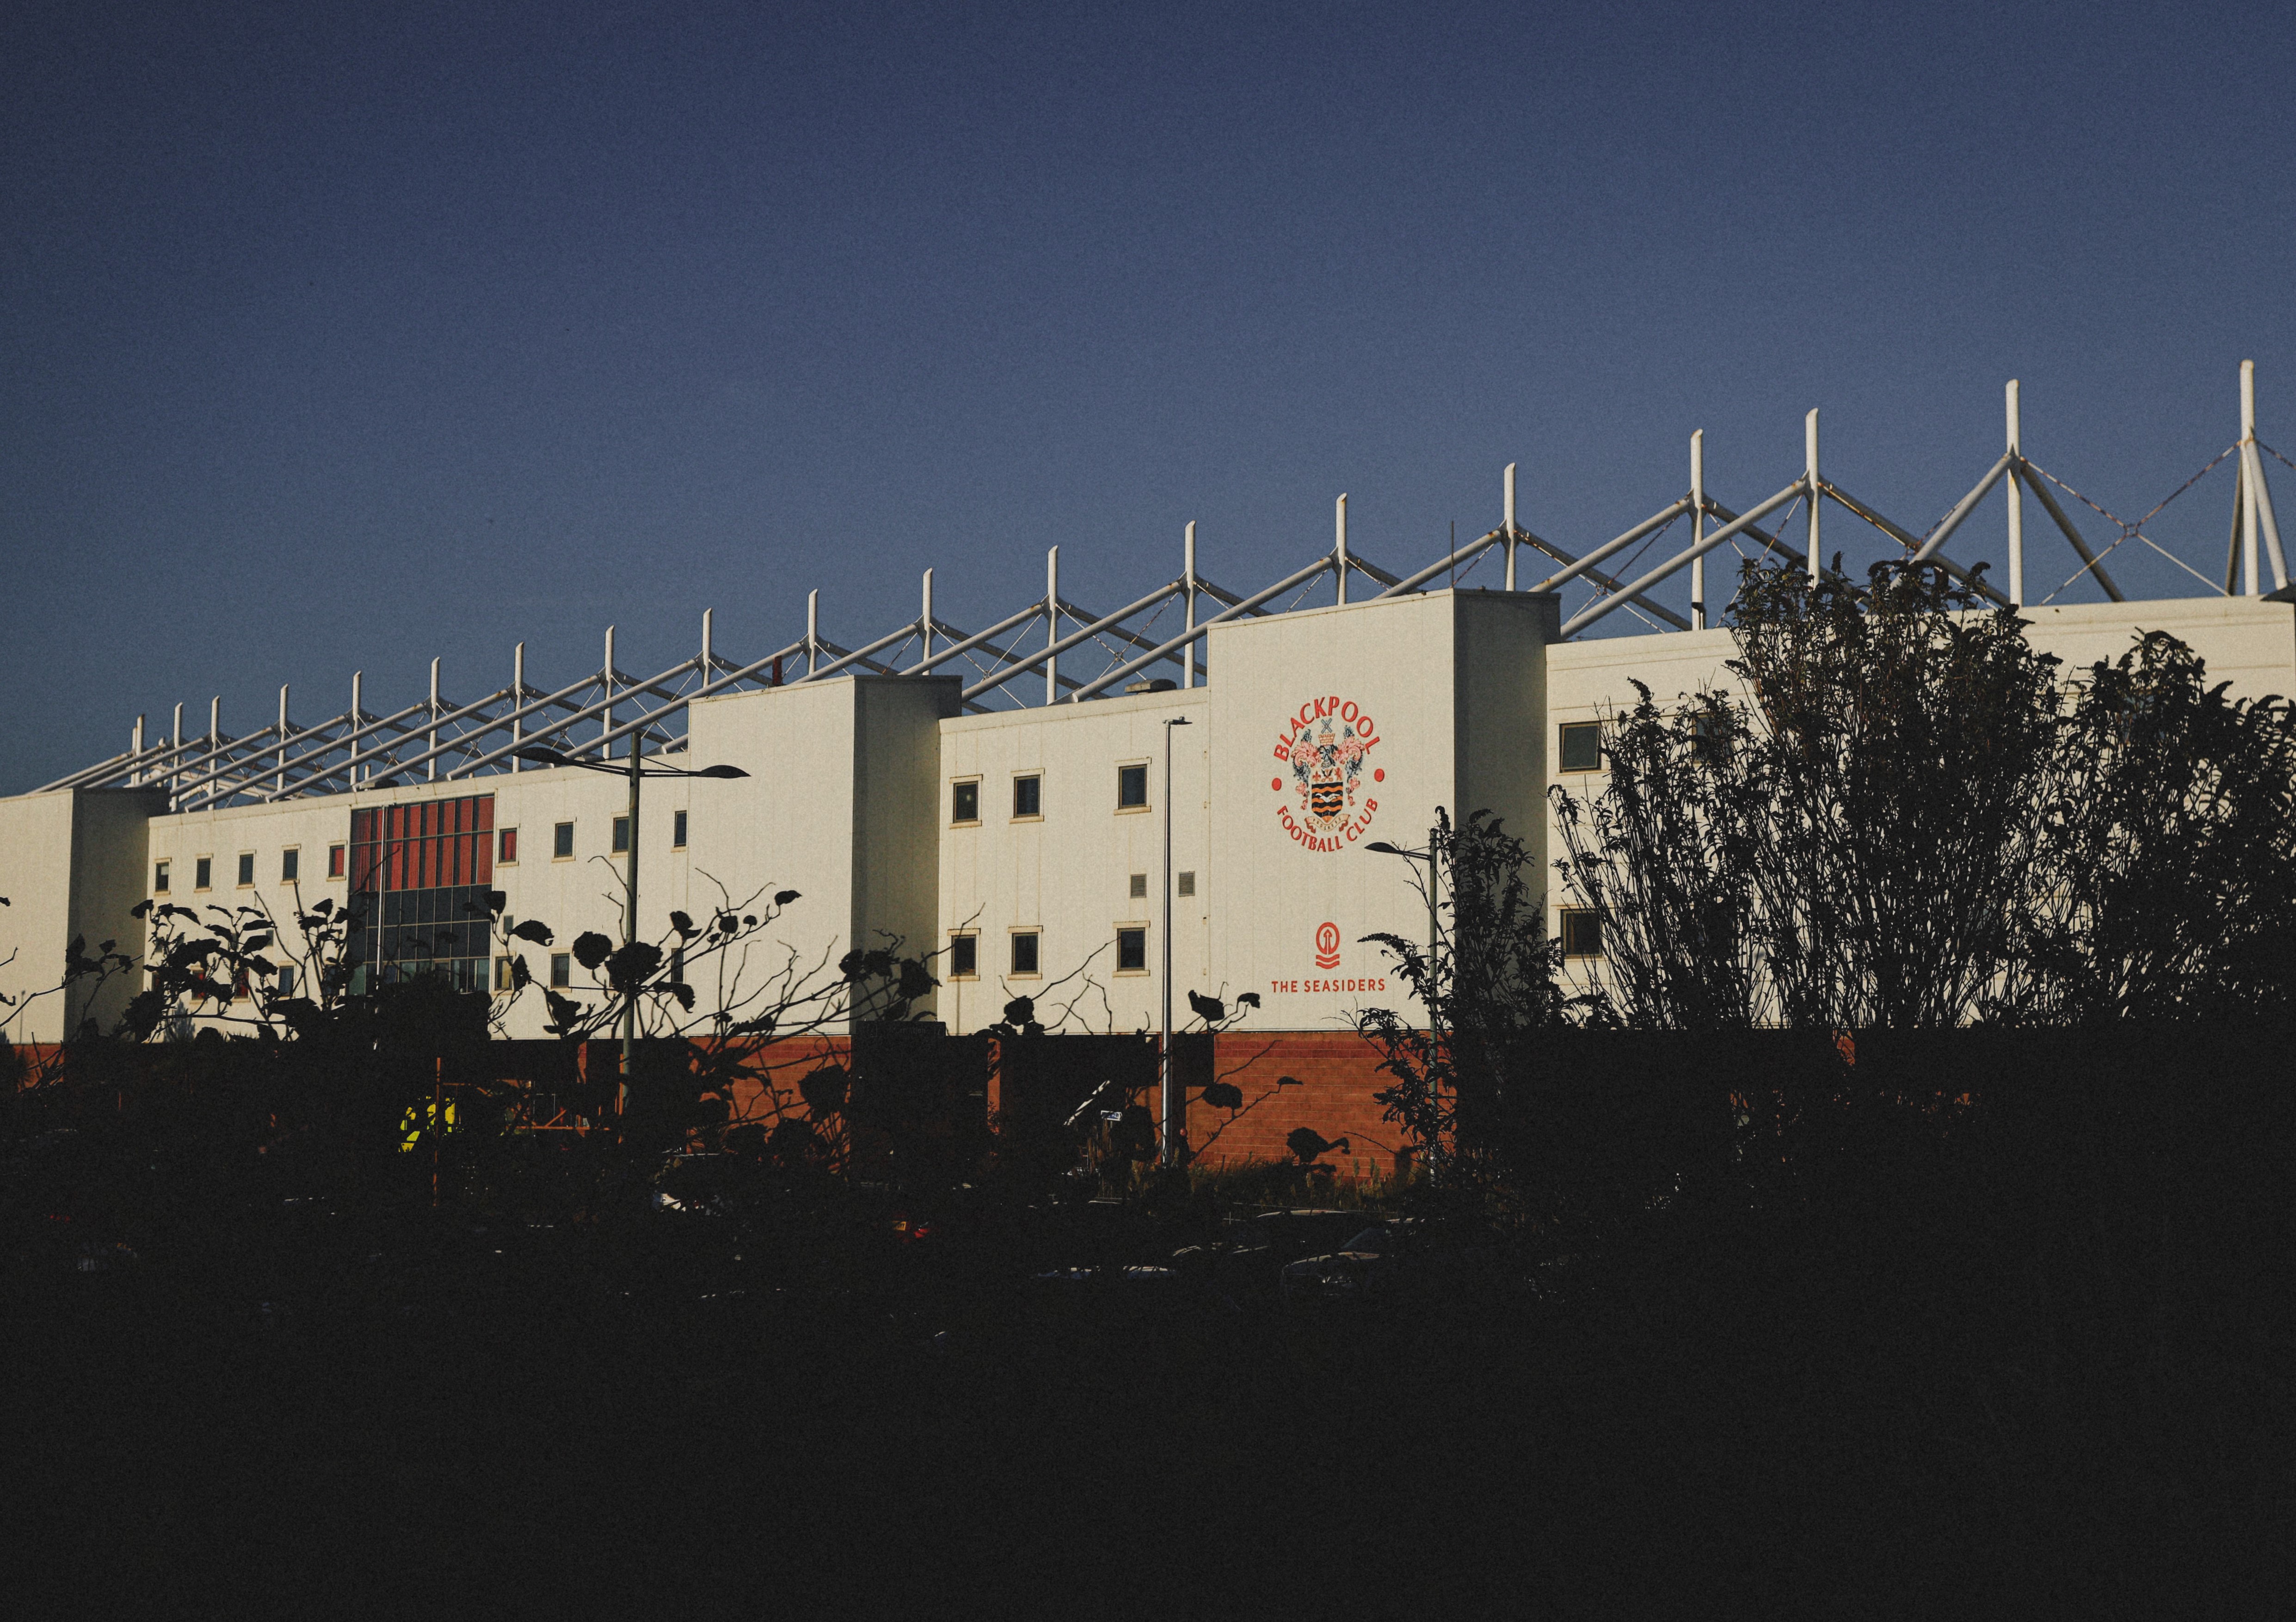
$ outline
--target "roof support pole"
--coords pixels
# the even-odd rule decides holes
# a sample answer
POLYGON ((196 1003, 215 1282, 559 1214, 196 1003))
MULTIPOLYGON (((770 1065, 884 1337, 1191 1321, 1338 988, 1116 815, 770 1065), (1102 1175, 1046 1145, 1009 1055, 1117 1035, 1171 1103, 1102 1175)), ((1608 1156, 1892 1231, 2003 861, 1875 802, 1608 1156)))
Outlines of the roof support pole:
POLYGON ((1059 643, 1058 577, 1058 546, 1048 549, 1046 566, 1046 594, 1044 612, 1046 623, 1047 653, 1045 659, 1046 677, 1046 702, 1048 707, 1059 700, 1057 649, 1059 643))
MULTIPOLYGON (((276 733, 275 794, 283 793, 286 782, 285 774, 289 730, 289 684, 283 684, 279 691, 276 733)), ((435 687, 435 663, 433 683, 435 687)))
POLYGON ((174 705, 170 763, 171 767, 168 781, 170 798, 169 806, 171 812, 176 808, 174 792, 178 774, 174 768, 180 760, 183 751, 183 704, 179 701, 174 705))
MULTIPOLYGON (((615 668, 615 627, 611 624, 605 630, 603 662, 601 676, 601 696, 606 702, 602 719, 602 734, 611 730, 614 721, 614 709, 611 702, 615 693, 614 676, 615 668)), ((436 748, 435 734, 430 741, 429 747, 436 748)), ((437 696, 434 689, 433 697, 434 709, 437 696)))
MULTIPOLYGON (((1190 520, 1184 531, 1184 562, 1183 583, 1185 600, 1185 628, 1193 634, 1196 624, 1196 561, 1197 522, 1190 520)), ((1192 689, 1197 684, 1197 669, 1201 650, 1199 644, 1192 642, 1184 651, 1182 688, 1192 689)))
MULTIPOLYGON (((522 641, 513 646, 512 714, 511 721, 512 741, 514 748, 523 744, 524 725, 521 710, 527 698, 524 676, 524 644, 522 641)), ((521 770, 522 763, 514 752, 511 758, 510 769, 514 774, 521 770)))
POLYGON ((2286 563, 2267 486, 2264 478, 2260 456, 2252 441, 2243 448, 2249 472, 2249 481, 2264 543, 2266 558, 2271 568, 2276 591, 2285 589, 2288 583, 2286 563))
MULTIPOLYGON (((928 659, 931 657, 934 618, 933 601, 933 570, 929 568, 922 572, 921 616, 918 627, 922 639, 922 658, 928 659)), ((705 668, 707 663, 707 650, 705 644, 705 668)))
POLYGON ((355 791, 361 785, 359 738, 365 717, 362 700, 363 671, 355 671, 352 680, 351 725, 348 735, 348 773, 350 786, 355 791))
MULTIPOLYGON (((1944 544, 1969 516, 1997 481, 2008 472, 2015 457, 2013 453, 2005 452, 2004 455, 1969 493, 1955 506, 1922 545, 1910 561, 1924 562, 1935 556, 1944 544)), ((2085 549, 2085 544, 2076 541, 2076 547, 2085 549)))
POLYGON ((1348 603, 1349 578, 1347 512, 1347 496, 1343 492, 1335 502, 1335 541, 1333 555, 1337 576, 1337 602, 1342 606, 1348 603))
POLYGON ((137 765, 130 778, 130 782, 140 783, 143 780, 142 758, 144 750, 145 715, 138 714, 131 730, 131 758, 137 765))
MULTIPOLYGON (((1638 596, 1693 560, 1692 552, 1685 552, 1653 568, 1641 578, 1622 586, 1585 609, 1562 625, 1560 635, 1566 640, 1638 596)), ((1799 477, 1794 482, 1696 543, 1695 553, 1710 552, 1804 493, 1805 481, 1799 477)))
POLYGON ((1693 630, 1708 629, 1704 553, 1696 550, 1703 534, 1704 510, 1702 430, 1693 431, 1690 441, 1692 546, 1693 553, 1691 565, 1691 620, 1693 630))
POLYGON ((808 598, 805 649, 808 676, 817 668, 819 642, 818 635, 818 589, 809 591, 808 598))
POLYGON ((713 642, 714 610, 705 609, 702 618, 701 657, 701 668, 705 682, 714 668, 713 642))
MULTIPOLYGON (((2034 479, 2030 482, 2032 494, 2084 562, 2087 571, 2093 574, 2110 599, 2115 602, 2126 602, 2124 594, 2104 569, 2099 557, 2088 545, 2042 481, 2034 479)), ((1925 551, 1934 549, 1934 538, 1925 551)))
POLYGON ((1503 494, 1505 544, 1505 590, 1511 593, 1517 590, 1516 463, 1510 463, 1504 470, 1503 494))
POLYGON ((207 741, 211 750, 220 743, 219 717, 219 694, 211 697, 209 725, 207 741))
POLYGON ((2250 478, 2247 449, 2255 438, 2254 361, 2243 359, 2240 372, 2241 413, 2241 554, 2243 594, 2253 597, 2259 594, 2258 505, 2254 481, 2250 478))
POLYGON ((2022 523, 2022 484, 2015 464, 2021 458, 2019 381, 2011 379, 2005 387, 2006 450, 2011 460, 2006 494, 2009 599, 2013 606, 2022 607, 2025 601, 2022 523))
MULTIPOLYGON (((430 663, 427 716, 430 722, 425 737, 425 750, 431 752, 425 780, 435 781, 437 774, 435 752, 438 747, 437 718, 439 711, 439 659, 435 657, 430 663)), ((610 672, 611 666, 611 627, 608 628, 607 663, 610 672)))
POLYGON ((1808 413, 1805 422, 1808 568, 1809 582, 1815 586, 1821 578, 1820 517, 1819 411, 1814 407, 1808 413))

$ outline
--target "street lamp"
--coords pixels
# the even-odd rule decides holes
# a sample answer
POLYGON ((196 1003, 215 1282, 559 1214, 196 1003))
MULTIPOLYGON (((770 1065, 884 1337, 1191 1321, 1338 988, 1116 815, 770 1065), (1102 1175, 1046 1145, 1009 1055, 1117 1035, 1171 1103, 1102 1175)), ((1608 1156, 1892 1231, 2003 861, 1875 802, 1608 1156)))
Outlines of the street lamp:
MULTIPOLYGON (((1431 1039, 1439 1035, 1435 1004, 1438 994, 1437 963, 1439 938, 1437 893, 1438 886, 1437 854, 1431 846, 1428 850, 1410 850, 1383 840, 1368 842, 1365 848, 1371 852, 1427 863, 1428 943, 1425 971, 1423 980, 1423 1000, 1428 1012, 1431 1039)), ((1431 1180, 1434 1174, 1434 1160, 1440 1144, 1429 1145, 1429 1172, 1431 1180)))
POLYGON ((1178 1084, 1173 1060, 1172 909, 1174 878, 1172 868, 1172 727, 1191 725, 1185 716, 1164 719, 1163 851, 1162 872, 1160 1101, 1162 1112, 1161 1161, 1166 1167, 1178 1165, 1184 1135, 1184 1087, 1178 1084))
MULTIPOLYGON (((737 766, 721 764, 696 769, 643 766, 641 753, 643 727, 631 731, 627 766, 568 756, 537 744, 515 750, 515 758, 549 767, 575 767, 627 776, 628 787, 627 870, 624 944, 627 947, 637 939, 640 804, 640 779, 645 777, 729 780, 746 778, 750 774, 737 766)), ((636 1003, 634 995, 625 998, 617 1113, 626 1110, 636 1025, 636 1003)))

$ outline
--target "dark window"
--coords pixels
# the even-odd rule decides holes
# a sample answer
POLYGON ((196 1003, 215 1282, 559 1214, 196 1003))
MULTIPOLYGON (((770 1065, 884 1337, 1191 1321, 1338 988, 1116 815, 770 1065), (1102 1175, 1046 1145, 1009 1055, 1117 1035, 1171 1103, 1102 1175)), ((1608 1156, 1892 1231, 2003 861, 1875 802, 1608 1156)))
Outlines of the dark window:
POLYGON ((570 987, 571 979, 571 958, 570 954, 564 953, 551 954, 549 971, 550 985, 556 988, 570 987))
POLYGON ((571 858, 574 853, 574 823, 570 822, 556 823, 554 830, 554 859, 571 858))
POLYGON ((1146 930, 1136 929, 1119 929, 1117 933, 1117 968, 1119 971, 1139 971, 1146 970, 1146 930))
POLYGON ((1033 932, 1015 932, 1012 938, 1012 971, 1016 974, 1033 975, 1039 971, 1039 934, 1033 932))
POLYGON ((629 819, 626 816, 612 818, 611 835, 611 851, 615 854, 627 853, 629 848, 629 819))
POLYGON ((255 881, 255 857, 253 853, 242 853, 237 859, 237 884, 243 887, 254 885, 255 881))
POLYGON ((979 782, 957 782, 952 786, 952 822, 955 823, 968 823, 979 821, 979 782))
POLYGON ((493 986, 496 992, 505 992, 513 989, 512 957, 506 955, 496 957, 493 986))
POLYGON ((1119 766, 1119 808, 1145 807, 1148 803, 1148 768, 1144 764, 1119 766))
POLYGON ((1177 876, 1177 893, 1180 897, 1193 897, 1196 893, 1196 873, 1192 871, 1182 871, 1177 876))
POLYGON ((169 892, 170 885, 171 864, 166 860, 156 863, 153 889, 155 893, 163 894, 169 892))
POLYGON ((281 870, 281 882, 285 883, 294 883, 299 879, 299 850, 296 848, 288 848, 282 853, 281 870))
POLYGON ((282 997, 292 997, 296 991, 296 968, 292 963, 280 966, 277 971, 276 981, 277 994, 282 997))
POLYGON ((1565 723, 1560 728, 1560 769, 1566 772, 1585 772, 1600 770, 1602 764, 1599 722, 1565 723))
POLYGON ((328 848, 328 878, 343 878, 346 873, 346 847, 339 843, 328 848))
POLYGON ((512 827, 501 830, 499 835, 498 863, 506 864, 514 864, 518 861, 518 828, 512 827))
POLYGON ((1129 876, 1128 896, 1132 898, 1144 898, 1147 895, 1147 875, 1144 873, 1134 873, 1129 876))
POLYGON ((196 859, 194 878, 196 889, 204 890, 211 888, 211 857, 202 856, 196 859))
POLYGON ((949 971, 951 978, 974 979, 978 971, 977 937, 972 935, 955 935, 951 938, 949 971))
POLYGON ((672 947, 669 959, 668 983, 682 984, 685 981, 684 951, 683 945, 672 947))
POLYGON ((490 981, 494 952, 488 905, 496 842, 492 795, 475 795, 353 810, 347 855, 350 908, 358 918, 351 985, 354 995, 364 995, 380 985, 419 978, 440 981, 458 991, 484 993, 490 981))
POLYGON ((1015 777, 1013 783, 1013 816, 1017 818, 1039 816, 1041 813, 1041 777, 1037 774, 1015 777))
POLYGON ((1599 956, 1603 951, 1599 914, 1592 909, 1563 909, 1561 915, 1562 949, 1565 955, 1584 957, 1599 956))
POLYGON ((673 815, 673 848, 685 848, 687 844, 688 824, 688 811, 677 810, 673 815))

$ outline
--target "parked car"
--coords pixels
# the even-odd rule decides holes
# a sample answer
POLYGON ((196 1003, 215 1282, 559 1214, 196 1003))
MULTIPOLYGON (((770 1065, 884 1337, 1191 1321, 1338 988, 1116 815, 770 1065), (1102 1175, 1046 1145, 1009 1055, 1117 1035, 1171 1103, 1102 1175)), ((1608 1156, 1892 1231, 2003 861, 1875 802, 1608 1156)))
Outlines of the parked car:
POLYGON ((1358 1298, 1382 1292, 1390 1283, 1398 1265, 1393 1235, 1384 1224, 1364 1227, 1333 1251, 1300 1258, 1283 1266, 1281 1274, 1281 1289, 1286 1302, 1358 1298))

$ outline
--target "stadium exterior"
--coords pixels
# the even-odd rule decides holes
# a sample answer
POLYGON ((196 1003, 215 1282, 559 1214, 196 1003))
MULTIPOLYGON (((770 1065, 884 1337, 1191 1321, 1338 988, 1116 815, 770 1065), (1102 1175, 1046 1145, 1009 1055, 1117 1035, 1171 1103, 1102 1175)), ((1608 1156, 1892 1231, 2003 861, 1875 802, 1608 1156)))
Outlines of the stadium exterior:
MULTIPOLYGON (((75 937, 141 950, 136 902, 291 909, 361 897, 370 974, 421 963, 484 988, 502 971, 482 927, 455 922, 472 892, 501 890, 511 917, 620 937, 622 777, 518 759, 521 748, 618 765, 636 739, 650 766, 738 766, 747 777, 649 782, 639 826, 643 935, 766 890, 800 890, 772 939, 807 963, 893 939, 941 953, 930 1012, 957 1032, 983 1028, 1018 995, 1070 1011, 1069 1029, 1156 1030, 1170 987, 1262 1000, 1219 1044, 1218 1066, 1267 1105, 1223 1151, 1268 1154, 1300 1123, 1382 1159, 1395 1147, 1370 1097, 1379 1080, 1350 1015, 1364 1005, 1411 1006, 1369 933, 1421 934, 1428 926, 1411 861, 1365 848, 1421 845, 1438 808, 1492 810, 1529 841, 1542 873, 1554 846, 1547 790, 1594 782, 1584 727, 1648 686, 1661 696, 1731 684, 1729 633, 1704 627, 1705 564, 1766 552, 1820 567, 1823 522, 1871 525, 1911 554, 1953 563, 1940 549, 1998 486, 2005 492, 2010 567, 2003 592, 2032 622, 2028 636, 2074 670, 2125 651, 2138 628, 2180 636, 2239 694, 2296 693, 2296 627, 2245 368, 2230 556, 2221 594, 2131 602, 2018 444, 2014 384, 2004 457, 1925 537, 1901 528, 1821 475, 1813 412, 1804 468, 1780 493, 1739 514, 1708 496, 1694 438, 1690 490, 1611 542, 1576 557, 1515 523, 1510 468, 1502 522, 1492 532, 1403 578, 1350 552, 1341 496, 1332 552, 1262 591, 1239 596, 1198 574, 1191 525, 1177 578, 1119 613, 1096 617, 1061 596, 1054 551, 1044 598, 978 634, 935 618, 929 572, 918 619, 851 651, 825 641, 810 599, 805 639, 747 662, 701 650, 652 678, 603 669, 552 693, 527 684, 521 647, 509 686, 472 704, 430 696, 388 717, 353 708, 316 726, 292 723, 283 688, 275 723, 238 738, 174 725, 156 741, 138 721, 127 752, 0 806, 0 952, 11 995, 53 985, 75 937), (2079 574, 2105 602, 2044 605, 2026 593, 2028 496, 2079 574), (1667 631, 1587 641, 1581 633, 1623 608, 1667 631), (1622 580, 1600 565, 1657 538, 1666 560, 1622 580), (1688 616, 1651 594, 1687 570, 1688 616), (1453 584, 1483 564, 1489 588, 1453 584), (1324 606, 1286 606, 1321 586, 1324 606)), ((47 995, 23 1004, 4 1027, 15 1042, 55 1042, 83 1018, 110 1019, 134 987, 116 983, 96 1007, 47 995)), ((546 1014, 531 994, 508 1012, 507 1034, 539 1037, 546 1014)), ((521 946, 537 979, 550 979, 550 952, 521 946)), ((2114 545, 2152 538, 2126 523, 2114 545)))

